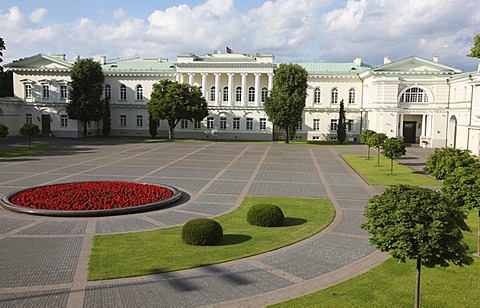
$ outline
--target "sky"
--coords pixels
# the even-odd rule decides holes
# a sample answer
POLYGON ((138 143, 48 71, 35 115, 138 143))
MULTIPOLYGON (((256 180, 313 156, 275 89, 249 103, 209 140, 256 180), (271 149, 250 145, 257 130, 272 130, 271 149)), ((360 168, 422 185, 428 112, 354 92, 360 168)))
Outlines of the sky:
POLYGON ((97 58, 103 54, 109 59, 127 57, 151 58, 156 57, 175 61, 178 54, 193 53, 199 55, 218 51, 225 52, 227 45, 236 53, 274 53, 276 63, 289 62, 352 62, 355 57, 361 57, 363 62, 372 65, 381 65, 386 55, 394 62, 415 55, 429 60, 438 55, 440 63, 460 68, 466 71, 476 71, 480 59, 466 57, 473 44, 473 36, 480 31, 480 5, 478 0, 276 0, 269 1, 249 0, 114 0, 49 0, 45 1, 25 0, 1 0, 0 5, 0 36, 4 39, 6 48, 3 52, 3 64, 41 53, 48 54, 66 54, 67 59, 74 61, 78 56, 97 58))

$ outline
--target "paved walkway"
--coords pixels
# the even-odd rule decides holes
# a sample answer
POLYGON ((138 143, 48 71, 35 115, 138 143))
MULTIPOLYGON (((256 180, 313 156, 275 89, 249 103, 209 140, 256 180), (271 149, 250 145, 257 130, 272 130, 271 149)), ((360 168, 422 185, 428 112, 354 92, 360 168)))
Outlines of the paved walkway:
MULTIPOLYGON (((104 143, 100 141, 48 139, 42 141, 66 143, 69 148, 43 154, 0 161, 0 195, 32 186, 74 181, 97 180, 120 180, 170 184, 179 188, 188 195, 179 205, 158 211, 122 216, 95 218, 53 218, 14 213, 0 209, 0 307, 34 306, 39 307, 128 307, 139 306, 156 307, 177 306, 260 307, 325 288, 359 274, 382 262, 387 257, 369 245, 367 233, 357 227, 363 220, 363 210, 367 200, 382 189, 368 186, 340 157, 338 153, 363 153, 367 149, 363 146, 336 147, 320 146, 296 146, 280 144, 202 142, 149 143, 121 142, 104 143), (87 282, 87 269, 93 236, 97 234, 118 233, 163 228, 182 224, 193 218, 216 216, 235 209, 246 195, 299 196, 331 199, 337 213, 335 220, 327 229, 304 241, 279 250, 240 260, 188 270, 131 278, 91 282, 87 282)), ((409 148, 407 161, 419 169, 429 150, 409 148)), ((20 140, 8 138, 0 144, 14 144, 20 140)))

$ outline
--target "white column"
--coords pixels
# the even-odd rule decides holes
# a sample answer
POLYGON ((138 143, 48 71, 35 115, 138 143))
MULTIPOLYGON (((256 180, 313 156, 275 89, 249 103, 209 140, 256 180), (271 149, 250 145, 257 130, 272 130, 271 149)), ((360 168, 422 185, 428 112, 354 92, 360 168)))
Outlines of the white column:
POLYGON ((257 108, 260 104, 259 105, 261 89, 260 88, 260 73, 256 73, 254 74, 255 78, 255 95, 254 99, 255 101, 255 105, 257 108))
POLYGON ((195 73, 190 73, 188 74, 189 78, 189 84, 193 86, 194 82, 194 79, 195 73))
POLYGON ((233 106, 233 99, 232 95, 233 91, 233 73, 228 73, 228 106, 233 106))
POLYGON ((180 73, 176 73, 175 76, 175 78, 176 82, 180 83, 180 73))
POLYGON ((205 99, 207 99, 207 92, 208 94, 207 87, 207 79, 208 73, 204 73, 200 74, 202 75, 202 93, 205 99))
POLYGON ((426 116, 424 113, 422 116, 422 122, 421 133, 421 137, 425 137, 426 129, 426 116))
POLYGON ((403 138, 403 119, 404 115, 402 114, 400 114, 399 121, 399 137, 403 138))
POLYGON ((220 88, 220 78, 221 74, 219 73, 215 73, 215 106, 219 106, 219 94, 221 93, 220 88))
POLYGON ((242 106, 246 106, 246 87, 246 81, 247 73, 242 73, 241 76, 242 76, 241 78, 242 96, 241 98, 242 106))
POLYGON ((268 91, 271 91, 273 88, 273 73, 269 73, 268 76, 268 91))

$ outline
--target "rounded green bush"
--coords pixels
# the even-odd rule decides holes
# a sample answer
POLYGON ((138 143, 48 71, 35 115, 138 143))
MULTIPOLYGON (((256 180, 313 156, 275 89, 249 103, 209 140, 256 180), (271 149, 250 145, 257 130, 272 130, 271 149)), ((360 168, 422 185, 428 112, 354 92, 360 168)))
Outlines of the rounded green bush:
POLYGON ((218 243, 222 238, 223 234, 223 230, 221 226, 218 222, 211 219, 205 218, 197 218, 189 221, 183 226, 182 231, 182 238, 185 243, 193 245, 212 245, 218 243))
POLYGON ((284 215, 281 209, 277 205, 273 204, 256 204, 251 206, 247 213, 247 220, 249 224, 257 226, 269 227, 280 226, 284 219, 284 215))

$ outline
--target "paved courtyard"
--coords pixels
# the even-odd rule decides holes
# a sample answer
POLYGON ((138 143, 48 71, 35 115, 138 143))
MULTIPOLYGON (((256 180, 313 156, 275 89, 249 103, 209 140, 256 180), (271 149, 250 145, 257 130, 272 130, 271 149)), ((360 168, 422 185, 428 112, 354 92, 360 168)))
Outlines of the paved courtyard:
MULTIPOLYGON (((93 218, 57 218, 19 214, 0 209, 0 307, 32 306, 37 307, 146 307, 190 306, 260 307, 321 289, 352 277, 380 263, 386 256, 369 245, 367 233, 357 227, 363 220, 363 210, 367 200, 383 188, 369 186, 340 158, 339 153, 365 153, 365 146, 351 146, 345 147, 288 145, 272 143, 177 142, 141 143, 122 141, 106 142, 91 140, 46 139, 41 142, 63 143, 67 148, 43 154, 0 161, 0 195, 32 186, 75 181, 98 180, 115 180, 170 184, 183 191, 186 195, 177 205, 161 210, 124 216, 93 218), (195 217, 212 217, 234 210, 246 195, 292 196, 332 199, 336 212, 336 219, 328 228, 309 239, 282 249, 256 256, 226 263, 187 270, 132 278, 87 282, 88 259, 94 235, 155 229, 180 225, 195 217)), ((428 152, 418 149, 408 149, 408 161, 413 167, 420 168, 428 152)), ((21 139, 7 138, 0 145, 16 142, 21 139)))

